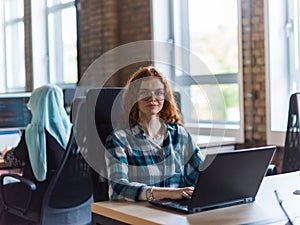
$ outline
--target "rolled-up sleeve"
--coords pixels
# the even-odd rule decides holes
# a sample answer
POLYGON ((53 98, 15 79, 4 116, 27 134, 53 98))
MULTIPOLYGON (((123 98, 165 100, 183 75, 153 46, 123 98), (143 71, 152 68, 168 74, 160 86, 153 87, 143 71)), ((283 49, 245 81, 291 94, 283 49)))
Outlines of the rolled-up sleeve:
POLYGON ((105 156, 106 162, 109 181, 109 196, 111 200, 122 199, 130 200, 135 201, 139 200, 140 193, 146 185, 141 183, 133 182, 129 182, 128 171, 128 162, 127 157, 124 146, 120 140, 114 135, 109 136, 106 142, 106 152, 105 156))

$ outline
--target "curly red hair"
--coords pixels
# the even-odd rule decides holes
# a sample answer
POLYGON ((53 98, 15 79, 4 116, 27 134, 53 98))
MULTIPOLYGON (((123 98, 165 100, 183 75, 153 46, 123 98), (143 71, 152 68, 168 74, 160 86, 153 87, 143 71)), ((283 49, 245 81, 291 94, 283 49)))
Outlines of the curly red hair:
POLYGON ((153 66, 146 67, 142 67, 132 74, 132 76, 128 79, 123 97, 123 106, 128 116, 129 114, 129 124, 131 127, 138 123, 139 119, 139 110, 137 104, 138 98, 137 94, 137 90, 139 90, 141 83, 143 79, 141 78, 148 78, 155 77, 159 78, 164 86, 165 92, 165 99, 163 107, 159 114, 160 118, 164 120, 165 122, 170 123, 176 123, 182 125, 182 122, 177 105, 174 98, 173 92, 172 92, 167 80, 164 75, 153 66))

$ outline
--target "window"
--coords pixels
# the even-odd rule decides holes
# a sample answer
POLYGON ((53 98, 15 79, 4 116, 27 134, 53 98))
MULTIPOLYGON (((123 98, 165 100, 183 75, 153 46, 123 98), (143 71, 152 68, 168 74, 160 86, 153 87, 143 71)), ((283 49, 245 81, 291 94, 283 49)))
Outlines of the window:
POLYGON ((174 50, 174 66, 173 71, 169 71, 169 74, 175 74, 172 79, 180 85, 181 91, 183 116, 185 125, 192 127, 200 125, 200 132, 209 133, 212 128, 226 129, 226 135, 234 135, 238 141, 243 141, 242 94, 241 88, 242 80, 241 67, 239 62, 240 26, 238 0, 213 0, 209 1, 201 0, 175 0, 169 2, 165 1, 165 11, 163 11, 161 2, 153 1, 153 36, 154 40, 164 41, 181 47, 190 51, 189 57, 184 57, 181 50, 174 50), (186 71, 182 71, 176 64, 185 65, 186 71), (199 69, 199 61, 207 67, 203 70, 199 69), (165 19, 159 15, 169 15, 169 18, 165 19), (167 23, 168 29, 160 27, 167 23))
MULTIPOLYGON (((26 77, 33 77, 33 88, 34 88, 46 83, 54 83, 61 86, 67 86, 77 83, 78 78, 77 63, 77 18, 75 0, 49 0, 45 1, 35 0, 28 1, 20 0, 0 0, 0 92, 7 92, 24 91, 26 89, 26 77), (27 35, 31 35, 32 41, 32 49, 26 47, 26 56, 32 55, 32 74, 26 74, 25 65, 25 30, 27 31, 27 35), (31 15, 25 15, 30 17, 26 18, 26 21, 31 21, 31 28, 25 28, 24 20, 24 2, 27 3, 26 9, 30 8, 31 15)), ((30 58, 27 62, 31 62, 30 58)))
MULTIPOLYGON (((207 117, 207 103, 204 101, 199 101, 197 96, 201 96, 200 89, 205 85, 204 89, 208 90, 210 85, 206 84, 204 78, 198 76, 209 76, 213 74, 219 77, 223 77, 226 82, 219 81, 220 85, 219 85, 225 101, 225 108, 220 107, 216 120, 225 121, 228 123, 237 124, 240 122, 239 107, 239 96, 238 87, 236 79, 238 71, 238 25, 237 4, 236 0, 219 1, 217 0, 208 1, 198 0, 188 0, 189 30, 189 46, 192 52, 200 57, 207 65, 210 68, 211 74, 198 74, 195 70, 197 65, 191 63, 190 72, 194 77, 195 80, 201 79, 198 85, 191 85, 190 88, 191 96, 194 97, 192 101, 196 109, 200 111, 197 116, 188 118, 192 121, 208 121, 211 119, 207 117), (208 21, 200 24, 199 21, 208 21)), ((220 103, 209 103, 212 104, 222 104, 220 103)))
POLYGON ((299 0, 293 0, 289 1, 281 0, 275 0, 273 1, 265 1, 265 30, 266 62, 267 84, 267 140, 268 144, 275 144, 280 146, 284 146, 286 128, 289 103, 289 97, 293 92, 300 91, 299 86, 299 32, 299 0))
POLYGON ((48 0, 47 4, 48 20, 48 39, 49 61, 49 78, 51 83, 61 84, 68 83, 76 83, 78 75, 77 66, 77 35, 76 14, 75 1, 65 0, 48 0))
POLYGON ((0 3, 1 14, 0 19, 1 26, 0 33, 0 48, 1 52, 0 61, 1 68, 0 81, 0 92, 25 91, 25 57, 24 34, 24 0, 2 0, 0 3))

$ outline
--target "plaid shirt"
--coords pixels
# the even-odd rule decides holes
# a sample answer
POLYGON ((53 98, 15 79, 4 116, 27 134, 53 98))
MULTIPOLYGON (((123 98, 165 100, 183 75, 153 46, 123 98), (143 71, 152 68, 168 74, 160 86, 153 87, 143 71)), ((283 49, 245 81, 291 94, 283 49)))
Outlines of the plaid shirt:
POLYGON ((177 124, 166 124, 167 129, 166 136, 161 146, 156 146, 147 139, 141 126, 137 125, 130 129, 119 129, 109 136, 106 142, 106 155, 105 155, 108 173, 109 183, 109 191, 110 199, 124 199, 137 201, 141 192, 146 186, 169 187, 175 187, 177 188, 189 186, 194 186, 198 176, 203 158, 198 147, 192 139, 191 136, 185 128, 177 124))

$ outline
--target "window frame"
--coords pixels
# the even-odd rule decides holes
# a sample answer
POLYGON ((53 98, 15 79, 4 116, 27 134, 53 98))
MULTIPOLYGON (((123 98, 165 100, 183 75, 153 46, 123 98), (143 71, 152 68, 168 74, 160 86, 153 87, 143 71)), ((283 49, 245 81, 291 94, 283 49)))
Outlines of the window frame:
POLYGON ((295 47, 291 44, 293 40, 292 33, 289 33, 290 37, 287 36, 288 29, 288 23, 290 19, 287 2, 282 0, 274 0, 272 1, 264 0, 265 30, 265 51, 266 73, 266 96, 267 128, 267 144, 271 145, 284 146, 288 115, 289 101, 290 96, 293 92, 291 88, 292 87, 293 77, 291 68, 294 64, 293 59, 288 55, 294 54, 292 49, 295 47))
MULTIPOLYGON (((33 0, 28 2, 26 6, 24 0, 23 13, 22 18, 15 19, 6 23, 4 22, 5 6, 4 8, 5 1, 1 0, 0 9, 1 13, 0 18, 0 30, 1 28, 0 36, 0 45, 1 49, 0 62, 1 67, 0 70, 1 74, 0 81, 0 92, 3 93, 12 92, 29 91, 37 87, 50 82, 49 62, 49 58, 48 31, 48 27, 47 20, 48 16, 47 1, 33 0), (7 84, 8 79, 20 80, 20 75, 19 73, 12 78, 8 77, 6 57, 7 57, 7 49, 5 27, 17 22, 22 22, 24 26, 24 57, 24 79, 24 83, 22 87, 14 88, 9 88, 7 84), (31 42, 30 44, 31 48, 26 48, 25 37, 25 36, 29 34, 31 35, 31 42), (31 68, 26 68, 26 63, 31 63, 31 68), (31 28, 26 27, 30 22, 31 20, 31 28), (32 15, 27 14, 28 10, 32 15), (25 58, 31 56, 31 59, 25 58), (26 19, 28 23, 24 23, 26 19), (30 80, 32 84, 29 83, 30 80), (27 16, 31 17, 26 18, 27 16)), ((77 59, 76 57, 77 62, 74 68, 76 75, 74 83, 65 83, 61 76, 57 77, 62 79, 58 82, 51 82, 63 88, 68 87, 74 87, 77 83, 79 79, 79 73, 78 66, 79 68, 78 55, 78 25, 76 24, 76 35, 77 41, 76 45, 77 59)), ((73 0, 51 7, 48 12, 55 10, 64 9, 70 7, 75 7, 76 18, 78 15, 78 0, 73 0)), ((63 62, 61 62, 61 63, 63 67, 63 62)))
MULTIPOLYGON (((1 70, 3 82, 0 88, 1 92, 14 92, 25 91, 26 87, 25 54, 25 37, 22 41, 21 46, 23 46, 23 49, 20 48, 20 43, 9 47, 20 49, 24 54, 23 58, 17 57, 12 56, 17 54, 15 50, 11 52, 11 58, 14 58, 14 63, 10 66, 16 67, 12 65, 18 64, 17 68, 22 69, 21 67, 22 65, 24 73, 23 76, 23 83, 19 83, 15 85, 16 82, 12 83, 10 88, 9 86, 8 71, 8 58, 7 60, 8 55, 7 34, 7 29, 17 25, 17 26, 22 25, 23 29, 22 30, 24 38, 25 36, 25 32, 24 9, 24 2, 20 1, 10 2, 10 4, 15 4, 10 7, 15 9, 19 7, 18 3, 22 3, 22 9, 23 9, 22 13, 23 13, 21 17, 11 18, 7 19, 5 10, 7 1, 1 1, 2 14, 1 19, 1 31, 2 35, 1 39, 2 39, 1 44, 3 49, 1 59, 1 64, 3 65, 1 70), (19 61, 15 62, 20 59, 24 59, 22 63, 19 61)), ((10 79, 16 81, 20 81, 20 73, 13 73, 10 79)), ((17 37, 21 36, 18 32, 18 35, 14 35, 17 37)), ((18 31, 19 32, 19 28, 18 31)))
MULTIPOLYGON (((152 0, 152 20, 153 40, 165 42, 180 46, 186 49, 189 49, 189 36, 180 34, 188 34, 188 21, 187 17, 188 9, 188 0, 162 1, 164 5, 157 6, 161 1, 157 0, 152 0), (179 27, 180 32, 174 30, 174 24, 179 27), (164 34, 159 37, 159 32, 164 34), (182 16, 175 17, 176 14, 182 16), (162 31, 162 25, 163 24, 164 28, 162 31)), ((242 57, 241 20, 241 12, 240 1, 237 0, 238 31, 238 53, 239 51, 238 73, 219 74, 215 76, 216 79, 219 84, 230 84, 234 83, 238 84, 239 90, 239 102, 240 118, 239 127, 229 124, 224 124, 219 126, 215 124, 212 125, 200 123, 185 123, 185 125, 190 132, 196 134, 215 135, 235 137, 237 142, 241 143, 244 142, 244 124, 243 101, 243 90, 242 57)), ((170 79, 185 85, 190 85, 194 83, 203 84, 211 84, 211 75, 185 76, 175 76, 175 69, 173 66, 168 73, 173 75, 170 79)), ((175 62, 174 56, 170 55, 170 61, 175 62)), ((183 64, 185 62, 179 62, 183 64)))

